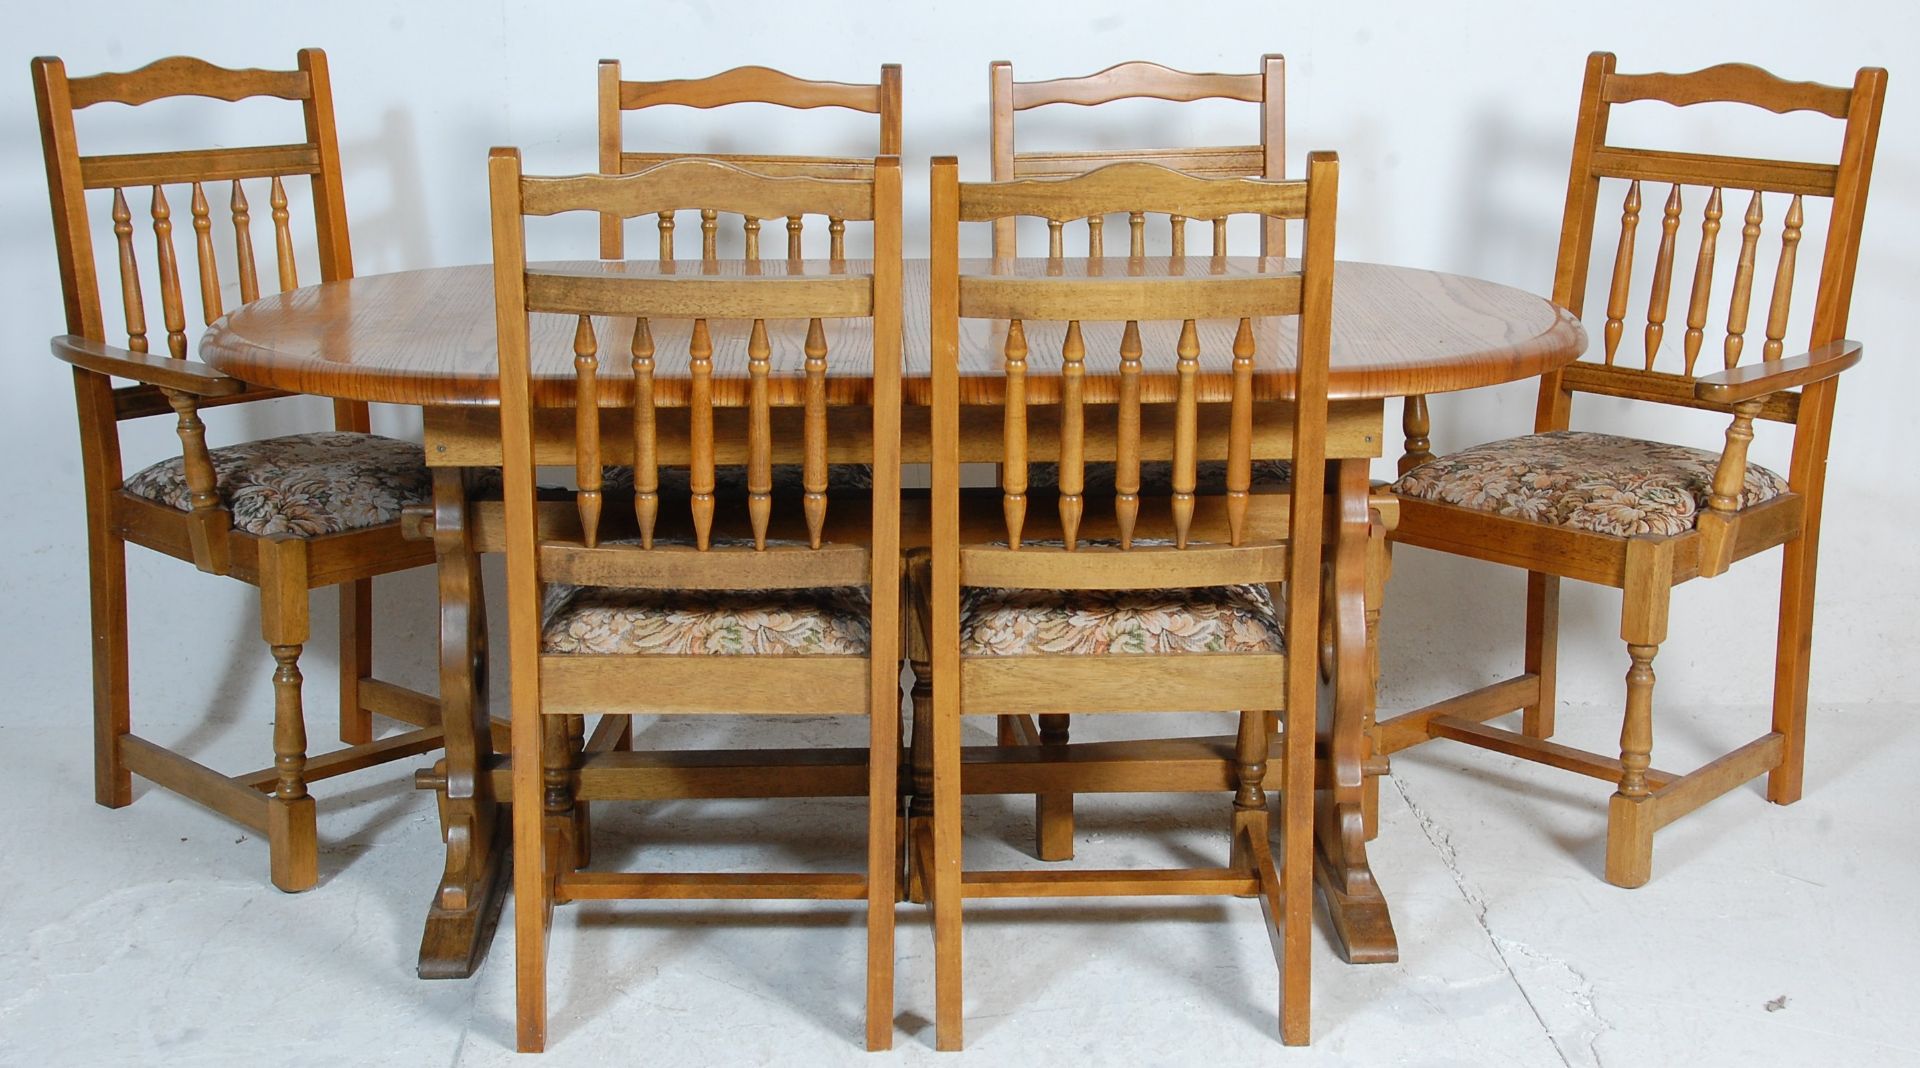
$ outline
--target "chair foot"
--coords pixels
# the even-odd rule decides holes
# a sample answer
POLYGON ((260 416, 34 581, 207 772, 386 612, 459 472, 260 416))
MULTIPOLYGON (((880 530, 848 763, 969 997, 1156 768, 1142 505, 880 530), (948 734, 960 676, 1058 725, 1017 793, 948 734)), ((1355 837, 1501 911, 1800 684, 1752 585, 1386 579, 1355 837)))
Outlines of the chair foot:
POLYGON ((1605 868, 1605 878, 1611 884, 1624 888, 1636 888, 1644 885, 1650 880, 1654 829, 1653 796, 1632 798, 1616 793, 1610 798, 1605 868))
POLYGON ((1769 801, 1781 805, 1790 805, 1800 800, 1803 795, 1804 777, 1804 709, 1800 709, 1801 724, 1797 734, 1791 731, 1783 732, 1785 740, 1778 764, 1768 773, 1766 781, 1766 796, 1769 801))
POLYGON ((1803 794, 1803 780, 1801 769, 1796 767, 1790 769, 1782 765, 1768 775, 1766 791, 1768 800, 1778 805, 1790 805, 1800 800, 1803 794))
POLYGON ((283 892, 294 893, 309 890, 317 884, 317 835, 315 802, 311 796, 291 799, 268 798, 268 830, 271 878, 274 885, 283 892))
POLYGON ((905 869, 904 890, 906 901, 923 905, 928 903, 926 873, 915 858, 912 846, 924 834, 930 837, 932 832, 930 815, 910 813, 906 823, 903 864, 905 869))
POLYGON ((1074 794, 1049 794, 1036 796, 1036 855, 1040 860, 1052 862, 1071 861, 1074 857, 1074 794))
POLYGON ((96 773, 96 803, 109 809, 124 807, 131 803, 131 773, 116 760, 102 762, 96 773))

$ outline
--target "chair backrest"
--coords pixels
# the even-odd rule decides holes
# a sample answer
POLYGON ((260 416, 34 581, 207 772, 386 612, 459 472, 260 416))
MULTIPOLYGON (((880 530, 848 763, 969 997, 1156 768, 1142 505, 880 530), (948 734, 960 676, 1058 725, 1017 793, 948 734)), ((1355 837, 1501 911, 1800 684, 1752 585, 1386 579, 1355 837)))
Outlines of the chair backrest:
POLYGON ((1302 181, 1193 177, 1150 163, 1118 163, 1077 177, 960 184, 953 158, 934 160, 931 226, 935 584, 940 584, 944 556, 959 584, 1077 588, 1180 587, 1283 580, 1284 556, 1277 539, 1247 523, 1256 400, 1295 399, 1289 450, 1295 471, 1288 536, 1293 552, 1318 560, 1324 470, 1337 159, 1316 152, 1302 181), (959 260, 959 225, 1029 215, 1056 221, 1137 209, 1212 220, 1240 213, 1306 221, 1305 260, 1284 271, 1268 260, 1215 261, 1203 272, 1175 258, 1129 261, 1126 270, 1109 273, 1102 259, 959 260), (977 402, 996 394, 1002 403, 1002 447, 996 455, 963 458, 1000 462, 1004 525, 988 538, 962 538, 958 523, 959 425, 962 388, 977 402), (1189 542, 1196 509, 1196 467, 1204 449, 1227 461, 1226 545, 1189 542), (1058 525, 1028 513, 1027 466, 1034 459, 1059 461, 1058 525), (1084 473, 1089 455, 1116 464, 1113 522, 1085 515, 1084 473), (1141 459, 1171 459, 1173 495, 1165 517, 1141 515, 1141 459), (1029 371, 1030 340, 1042 337, 1038 324, 1058 324, 1059 374, 1035 375, 1029 371), (1225 440, 1200 428, 1201 404, 1226 405, 1229 416, 1225 440), (1056 407, 1059 423, 1030 440, 1028 407, 1034 403, 1056 407), (963 345, 962 320, 992 320, 991 342, 963 345), (1111 530, 1119 552, 1088 550, 1080 542, 1093 529, 1111 530), (1285 326, 1297 327, 1297 364, 1287 367, 1280 340, 1285 326), (1042 528, 1063 543, 1060 551, 1023 544, 1042 528), (1176 551, 1136 550, 1136 541, 1158 540, 1158 526, 1176 551), (1113 427, 1087 425, 1090 406, 1113 427))
MULTIPOLYGON (((210 324, 223 314, 228 293, 221 281, 222 251, 230 248, 239 304, 257 300, 262 292, 252 213, 265 206, 271 231, 273 280, 283 292, 299 286, 294 218, 298 212, 285 179, 302 177, 310 198, 321 282, 350 278, 353 272, 326 56, 320 49, 302 49, 294 70, 226 69, 187 56, 163 59, 135 71, 70 78, 59 58, 36 58, 32 64, 69 334, 111 343, 108 315, 103 308, 88 193, 112 190, 108 215, 114 235, 126 348, 140 353, 159 348, 176 359, 188 355, 187 306, 175 236, 176 224, 189 224, 195 267, 187 282, 197 284, 202 324, 210 324), (243 147, 186 146, 175 150, 82 155, 74 113, 105 102, 136 106, 180 96, 233 102, 262 97, 298 102, 304 118, 302 137, 293 143, 243 147), (138 212, 150 217, 162 339, 151 337, 148 305, 153 290, 142 286, 138 212), (142 205, 126 191, 144 186, 149 190, 142 205)), ((116 415, 124 418, 172 411, 153 387, 133 386, 115 390, 116 415)), ((366 404, 336 404, 336 419, 341 429, 366 429, 366 404)), ((282 395, 253 389, 230 398, 209 398, 202 406, 282 395)))
POLYGON ((517 150, 495 149, 490 160, 509 560, 539 558, 539 582, 638 587, 733 589, 867 585, 875 569, 897 569, 900 341, 900 214, 898 157, 875 158, 869 178, 768 177, 709 159, 675 159, 627 176, 523 177, 517 150), (822 215, 872 223, 876 256, 869 262, 778 261, 675 274, 670 264, 584 262, 528 265, 525 258, 525 217, 596 211, 623 219, 696 205, 748 216, 822 215), (828 529, 828 462, 873 464, 872 517, 848 504, 855 520, 828 529), (535 466, 573 467, 577 523, 533 525, 535 466), (746 529, 716 529, 715 463, 746 464, 746 529), (571 354, 529 351, 531 315, 565 315, 575 323, 571 354), (603 517, 603 465, 633 465, 632 515, 603 517), (773 464, 800 463, 804 491, 780 517, 774 517, 773 464), (689 495, 681 516, 662 515, 661 466, 686 467, 689 495), (536 409, 571 406, 571 432, 546 421, 536 409), (769 330, 767 321, 806 322, 805 336, 769 330), (841 414, 871 411, 870 427, 853 418, 830 418, 830 400, 841 414), (603 527, 637 531, 630 541, 608 542, 603 527), (621 356, 602 366, 602 350, 621 356))
MULTIPOLYGON (((1284 57, 1272 53, 1262 57, 1258 74, 1187 73, 1142 60, 1122 63, 1092 75, 1017 83, 1010 61, 990 63, 991 175, 994 180, 1078 175, 1115 162, 1151 162, 1203 177, 1285 178, 1285 98, 1284 57), (1160 147, 1081 151, 1019 151, 1015 141, 1015 119, 1018 112, 1053 104, 1092 106, 1128 99, 1155 99, 1180 102, 1220 99, 1257 103, 1260 107, 1260 142, 1250 145, 1198 147, 1160 147)), ((1261 254, 1285 256, 1285 225, 1281 219, 1263 220, 1261 254)), ((1014 256, 1015 223, 1009 219, 994 224, 995 255, 1014 256)), ((1131 256, 1144 256, 1144 213, 1129 212, 1131 256)), ((1171 211, 1169 225, 1173 255, 1185 255, 1185 215, 1171 211)), ((1087 219, 1089 246, 1095 256, 1104 247, 1103 218, 1087 219)), ((1212 234, 1212 255, 1227 255, 1225 223, 1216 221, 1212 234)), ((1060 231, 1056 225, 1051 238, 1057 243, 1060 231)))
MULTIPOLYGON (((871 178, 874 156, 898 156, 901 142, 901 67, 897 64, 882 65, 878 83, 858 84, 803 79, 764 67, 746 65, 704 78, 651 81, 622 81, 620 61, 608 59, 600 61, 598 102, 599 168, 603 175, 629 174, 687 154, 683 152, 629 152, 625 147, 622 117, 625 112, 667 105, 706 109, 745 103, 760 103, 795 109, 836 107, 878 116, 878 144, 872 153, 845 157, 699 153, 761 174, 831 178, 871 178)), ((601 217, 601 258, 618 260, 624 256, 624 227, 620 219, 601 217)), ((696 204, 701 220, 703 261, 717 260, 717 214, 712 208, 696 204)), ((674 259, 675 218, 672 212, 659 215, 659 259, 674 259)), ((788 258, 797 259, 802 255, 803 220, 791 215, 786 220, 788 258)), ((743 220, 747 259, 758 258, 761 218, 749 217, 743 220)), ((832 258, 843 258, 844 219, 828 219, 832 258)))
MULTIPOLYGON (((1536 429, 1547 431, 1567 428, 1573 391, 1727 411, 1733 406, 1695 397, 1694 377, 1736 367, 1743 358, 1779 359, 1787 349, 1797 265, 1814 219, 1810 202, 1827 201, 1826 232, 1808 328, 1807 351, 1840 339, 1845 331, 1885 85, 1885 71, 1863 67, 1850 88, 1788 82, 1751 65, 1727 64, 1685 74, 1619 74, 1611 53, 1593 53, 1587 62, 1552 297, 1579 316, 1584 309, 1596 241, 1596 221, 1607 184, 1619 195, 1623 213, 1606 278, 1607 300, 1600 352, 1543 379, 1536 429), (1607 135, 1613 107, 1652 101, 1678 107, 1730 102, 1778 114, 1807 111, 1844 122, 1838 159, 1829 163, 1659 150, 1616 144, 1607 135), (1641 305, 1635 292, 1642 215, 1659 218, 1643 237, 1656 246, 1641 305), (1759 344, 1748 345, 1750 312, 1758 295, 1767 302, 1759 344), (1678 296, 1684 316, 1672 316, 1674 284, 1690 262, 1692 276, 1678 296), (1630 309, 1645 309, 1637 346, 1626 337, 1630 309), (1707 355, 1709 325, 1724 321, 1718 356, 1707 355), (1733 248, 1723 250, 1722 229, 1738 235, 1733 248), (1690 206, 1698 211, 1698 230, 1684 220, 1690 206)), ((1796 434, 1792 482, 1801 490, 1812 454, 1824 455, 1834 382, 1826 381, 1797 392, 1775 393, 1748 416, 1823 428, 1819 433, 1796 434)))

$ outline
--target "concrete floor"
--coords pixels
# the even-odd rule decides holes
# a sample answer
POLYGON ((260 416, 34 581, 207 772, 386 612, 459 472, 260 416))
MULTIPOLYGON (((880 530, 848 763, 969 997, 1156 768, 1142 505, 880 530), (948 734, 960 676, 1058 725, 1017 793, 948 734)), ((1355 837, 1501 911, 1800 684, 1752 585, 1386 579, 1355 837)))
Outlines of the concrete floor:
MULTIPOLYGON (((411 973, 421 917, 441 861, 432 804, 395 767, 325 784, 321 886, 286 897, 269 889, 262 841, 144 784, 131 807, 114 813, 91 804, 86 725, 0 726, 0 803, 9 814, 0 842, 0 1064, 929 1064, 1920 1064, 1913 1003, 1920 992, 1920 825, 1912 757, 1920 748, 1912 706, 1819 709, 1804 802, 1775 808, 1751 784, 1661 834, 1653 883, 1629 893, 1599 880, 1605 785, 1441 742, 1397 757, 1372 857, 1396 912, 1402 963, 1349 968, 1317 937, 1312 1048, 1287 1051, 1275 1038, 1276 973, 1253 901, 1211 900, 980 905, 968 909, 968 1053, 956 1058, 932 1053, 931 933, 921 908, 902 906, 895 1052, 871 1057, 859 1050, 863 945, 855 906, 572 905, 557 912, 549 1053, 536 1061, 512 1054, 511 905, 490 961, 472 981, 422 983, 411 973)), ((600 816, 600 858, 661 866, 751 864, 770 841, 781 865, 851 866, 860 851, 858 802, 673 804, 600 816)), ((1225 798, 1083 800, 1079 857, 1095 865, 1189 863, 1224 855, 1225 798)), ((1761 729, 1758 709, 1662 713, 1656 764, 1670 769, 1761 729)), ((1020 864, 1030 805, 993 799, 969 806, 969 862, 1020 864)), ((251 767, 269 744, 265 720, 146 727, 156 739, 191 738, 207 759, 251 767)), ((1562 737, 1605 748, 1618 714, 1566 712, 1562 737)), ((645 737, 675 745, 712 728, 666 722, 645 737)), ((788 729, 825 740, 846 726, 813 722, 788 729)))

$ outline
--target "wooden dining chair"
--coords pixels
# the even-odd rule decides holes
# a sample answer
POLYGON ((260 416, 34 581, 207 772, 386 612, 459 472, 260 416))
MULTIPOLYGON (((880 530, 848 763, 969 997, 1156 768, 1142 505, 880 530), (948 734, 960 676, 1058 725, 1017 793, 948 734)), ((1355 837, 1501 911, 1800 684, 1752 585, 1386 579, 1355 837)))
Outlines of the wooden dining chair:
POLYGON ((210 448, 200 411, 286 395, 253 387, 188 358, 187 311, 195 285, 204 324, 219 319, 227 302, 262 298, 252 213, 264 190, 278 287, 284 293, 300 284, 294 222, 301 187, 310 190, 321 281, 350 278, 353 272, 325 54, 305 48, 294 71, 228 70, 186 57, 166 58, 136 71, 71 78, 57 57, 31 62, 68 326, 51 351, 73 367, 83 460, 92 605, 96 800, 111 808, 129 804, 134 773, 194 800, 268 837, 273 883, 285 891, 305 890, 317 881, 317 845, 310 781, 437 749, 441 743, 435 699, 372 677, 372 577, 431 562, 431 548, 402 539, 401 507, 426 499, 428 479, 420 446, 368 433, 367 405, 336 401, 333 430, 210 448), (263 635, 274 657, 274 763, 261 771, 230 777, 131 732, 125 546, 130 542, 260 587, 263 635), (289 144, 82 155, 75 113, 108 102, 134 107, 181 97, 293 101, 304 114, 304 135, 289 144), (309 759, 298 662, 309 635, 308 590, 340 585, 340 735, 349 747, 309 759), (182 455, 125 475, 118 428, 125 421, 166 413, 175 414, 182 455), (89 195, 107 192, 126 346, 109 342, 89 195), (184 204, 195 257, 184 279, 174 237, 176 203, 184 204), (151 339, 142 264, 152 265, 165 340, 151 339), (153 241, 147 246, 127 191, 146 186, 153 241), (373 741, 373 713, 419 728, 373 741), (220 279, 231 263, 237 292, 220 279))
MULTIPOLYGON (((1189 73, 1142 61, 1123 62, 1091 75, 1027 82, 1016 82, 1010 61, 990 63, 991 175, 995 181, 1080 175, 1115 162, 1150 162, 1202 177, 1285 178, 1285 60, 1280 54, 1262 55, 1258 74, 1189 73), (1229 100, 1259 104, 1259 143, 1250 145, 1159 147, 1062 151, 1021 151, 1016 148, 1015 129, 1017 114, 1047 105, 1066 104, 1088 107, 1140 99, 1182 102, 1229 100)), ((1284 220, 1263 219, 1260 255, 1285 256, 1286 237, 1284 220)), ((1128 211, 1128 255, 1145 256, 1146 212, 1128 211)), ((993 228, 995 255, 1015 256, 1016 220, 1003 218, 993 228)), ((1185 215, 1177 211, 1167 214, 1172 256, 1186 255, 1185 215)), ((1104 218, 1086 219, 1089 256, 1104 253, 1104 218)), ((1228 255, 1226 223, 1217 220, 1211 229, 1211 255, 1228 255)), ((1061 242, 1061 227, 1050 226, 1050 242, 1061 242)))
MULTIPOLYGON (((1285 60, 1280 54, 1263 55, 1257 74, 1190 73, 1143 61, 1123 62, 1091 75, 1025 82, 1016 81, 1010 61, 990 63, 991 174, 994 181, 1079 175, 1115 162, 1149 162, 1203 177, 1285 178, 1285 60), (1060 151, 1021 151, 1016 146, 1016 118, 1022 112, 1063 103, 1089 109, 1125 101, 1150 99, 1171 102, 1223 100, 1258 104, 1258 143, 1245 145, 1153 147, 1060 151)), ((1036 855, 1047 860, 1072 860, 1074 844, 1073 796, 1057 794, 1036 797, 1036 855)), ((1001 716, 997 731, 1002 745, 1058 745, 1071 740, 1071 716, 1048 712, 1037 716, 1001 716)), ((1254 462, 1252 489, 1256 492, 1283 492, 1291 477, 1287 460, 1264 459, 1254 462)), ((1114 496, 1113 465, 1093 462, 1086 467, 1084 493, 1103 501, 1114 496)), ((1226 492, 1224 462, 1203 462, 1197 467, 1195 492, 1209 496, 1226 492)), ((1143 462, 1140 483, 1143 491, 1163 497, 1171 492, 1170 464, 1143 462)), ((1286 232, 1283 220, 1262 219, 1260 255, 1285 256, 1286 232)), ((1145 256, 1147 212, 1127 212, 1129 259, 1145 256)), ((1011 256, 1017 253, 1016 219, 996 220, 992 230, 995 255, 1011 256)), ((1037 489, 1057 488, 1058 470, 1052 463, 1030 464, 1028 485, 1037 489)), ((1105 217, 1085 219, 1088 255, 1105 255, 1105 217)), ((1186 255, 1186 216, 1175 213, 1167 221, 1171 255, 1186 255)), ((1216 220, 1211 229, 1211 255, 1226 256, 1229 248, 1225 220, 1216 220)), ((1049 255, 1062 255, 1063 225, 1049 226, 1049 255)))
MULTIPOLYGON (((676 158, 694 155, 719 160, 763 174, 831 178, 859 178, 870 173, 874 155, 899 155, 901 139, 901 66, 883 64, 878 83, 863 84, 804 79, 762 66, 743 66, 703 78, 644 81, 622 80, 619 60, 605 59, 599 63, 598 132, 600 174, 613 175, 633 173, 676 158), (625 140, 623 117, 626 112, 673 105, 704 110, 738 104, 766 104, 796 110, 835 107, 878 116, 878 142, 873 154, 844 156, 805 156, 710 152, 628 151, 625 140)), ((601 258, 624 258, 624 222, 610 214, 601 219, 601 258)), ((718 211, 694 204, 699 212, 703 261, 717 260, 718 211)), ((787 257, 801 259, 805 219, 796 216, 785 219, 787 257)), ((741 220, 746 258, 759 258, 762 218, 746 217, 741 220)), ((659 219, 659 259, 675 259, 675 218, 671 213, 659 219)), ((832 258, 843 257, 845 220, 832 217, 827 221, 832 258)))
MULTIPOLYGON (((1612 54, 1593 53, 1586 66, 1553 293, 1555 302, 1582 314, 1602 205, 1618 195, 1623 211, 1609 269, 1602 352, 1542 378, 1534 432, 1435 459, 1412 442, 1393 489, 1403 503, 1395 541, 1528 569, 1524 673, 1377 724, 1376 746, 1387 753, 1434 738, 1449 738, 1612 782, 1604 874, 1615 885, 1636 888, 1650 879, 1653 832, 1764 772, 1770 800, 1789 804, 1801 795, 1816 553, 1838 374, 1860 360, 1861 345, 1844 337, 1886 78, 1882 69, 1862 68, 1850 88, 1787 82, 1750 65, 1723 65, 1687 74, 1619 74, 1612 54), (1772 723, 1770 731, 1687 775, 1652 768, 1654 659, 1666 637, 1671 589, 1686 580, 1718 576, 1738 561, 1776 547, 1784 553, 1772 723), (1622 589, 1621 633, 1630 662, 1618 759, 1550 742, 1554 729, 1560 581, 1566 577, 1622 589), (1775 113, 1811 112, 1841 121, 1845 131, 1835 163, 1647 149, 1608 138, 1613 108, 1648 101, 1681 107, 1724 102, 1775 113), (1569 428, 1576 392, 1671 405, 1729 415, 1724 446, 1717 452, 1569 428), (1818 201, 1825 201, 1827 225, 1804 353, 1785 356, 1797 263, 1818 201), (1646 280, 1641 352, 1623 344, 1640 258, 1635 253, 1643 209, 1660 217, 1651 275, 1646 280), (1785 476, 1747 461, 1756 418, 1792 427, 1791 465, 1785 476), (1719 285, 1727 293, 1722 358, 1701 366, 1719 285), (1744 361, 1752 300, 1770 289, 1759 361, 1744 361), (1672 285, 1693 259, 1677 346, 1667 332, 1672 285), (1676 251, 1690 204, 1699 214, 1697 250, 1689 257, 1676 251), (1523 709, 1520 731, 1487 726, 1485 720, 1523 709), (1725 270, 1722 229, 1738 233, 1733 269, 1725 270)), ((1409 439, 1426 437, 1424 423, 1408 427, 1409 439)))
POLYGON ((914 572, 912 597, 933 661, 929 730, 916 708, 914 737, 930 749, 932 816, 910 819, 910 848, 935 914, 938 1047, 962 1045, 961 920, 963 898, 1231 894, 1260 898, 1281 966, 1280 1032, 1288 1044, 1307 1041, 1312 852, 1313 760, 1337 160, 1313 154, 1305 181, 1195 178, 1151 163, 1117 163, 1077 177, 960 184, 952 157, 933 161, 930 270, 933 377, 932 557, 914 572), (963 776, 970 792, 1031 792, 1032 774, 996 786, 996 770, 1030 762, 995 747, 962 756, 963 715, 1045 712, 1156 712, 1235 711, 1240 723, 1232 745, 1171 742, 1050 747, 1038 764, 1061 792, 1232 791, 1231 854, 1225 867, 1151 870, 964 870, 960 800, 963 776), (1186 273, 1183 259, 1142 260, 1139 272, 1107 273, 1104 259, 960 261, 960 225, 1027 215, 1062 221, 1137 209, 1213 220, 1240 213, 1307 220, 1304 263, 1186 273), (1001 446, 979 455, 961 450, 962 399, 1000 405, 1001 446), (1291 495, 1250 493, 1254 456, 1292 458, 1298 475, 1291 495), (1115 463, 1119 488, 1110 507, 1087 502, 1082 476, 1094 461, 1115 463), (1002 485, 979 494, 961 491, 961 462, 1000 462, 1002 485), (1201 458, 1225 460, 1228 493, 1207 499, 1194 493, 1201 458), (1141 463, 1170 462, 1173 493, 1156 499, 1137 491, 1141 463), (1265 789, 1281 790, 1284 864, 1272 863, 1265 789), (1060 464, 1058 492, 1031 492, 1025 473, 1036 460, 1060 464), (1280 768, 1269 770, 1270 715, 1283 719, 1280 768), (1225 433, 1201 428, 1202 405, 1225 405, 1225 433), (1282 354, 1281 328, 1293 319, 1297 358, 1282 354), (1276 606, 1268 584, 1286 588, 1285 607, 1276 606))
POLYGON ((490 161, 501 386, 510 641, 519 1049, 545 1045, 546 937, 554 902, 587 899, 834 899, 866 902, 868 1048, 890 1046, 899 756, 900 185, 897 156, 875 158, 865 178, 766 177, 717 160, 674 159, 627 176, 523 177, 517 150, 495 149, 490 161), (626 786, 646 773, 647 753, 586 751, 569 735, 568 720, 595 714, 841 714, 868 717, 866 871, 842 873, 619 873, 577 870, 569 811, 578 800, 643 797, 626 786), (527 265, 525 217, 592 211, 624 219, 700 206, 759 219, 814 215, 873 224, 873 259, 680 275, 668 264, 527 265), (529 353, 529 316, 559 314, 577 321, 571 353, 529 353), (834 496, 827 480, 830 457, 871 464, 874 487, 857 495, 834 496), (536 468, 570 467, 580 485, 571 502, 536 502, 536 468), (631 508, 609 509, 602 464, 636 468, 631 508), (748 472, 740 499, 721 505, 715 464, 743 461, 748 472), (533 391, 533 370, 572 366, 571 383, 552 397, 533 391), (689 495, 675 505, 656 490, 662 467, 687 469, 689 495), (803 490, 784 494, 772 482, 775 463, 799 463, 803 490), (573 407, 570 434, 539 409, 573 407), (853 418, 830 417, 829 399, 852 406, 853 418), (806 323, 789 332, 770 320, 806 323))

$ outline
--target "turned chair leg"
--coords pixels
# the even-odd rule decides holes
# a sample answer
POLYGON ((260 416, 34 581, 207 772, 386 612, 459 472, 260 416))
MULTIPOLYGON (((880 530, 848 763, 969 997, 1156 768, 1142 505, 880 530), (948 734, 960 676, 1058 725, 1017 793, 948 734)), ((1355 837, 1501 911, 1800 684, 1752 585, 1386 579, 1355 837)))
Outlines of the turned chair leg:
POLYGON ((1528 736, 1544 739, 1552 737, 1555 729, 1557 648, 1560 593, 1560 577, 1539 572, 1528 572, 1526 620, 1525 671, 1539 677, 1539 696, 1537 702, 1524 708, 1522 730, 1528 736))
POLYGON ((263 636, 270 647, 276 664, 273 677, 275 700, 274 748, 277 783, 267 808, 271 879, 284 892, 302 892, 317 884, 317 837, 315 803, 304 780, 307 740, 298 661, 309 635, 306 543, 295 538, 262 543, 260 570, 263 636))
POLYGON ((1652 742, 1652 692, 1655 680, 1652 664, 1658 645, 1629 644, 1628 650, 1632 663, 1627 675, 1626 713, 1621 734, 1621 776, 1617 791, 1610 800, 1605 878, 1614 885, 1631 888, 1643 885, 1650 879, 1653 829, 1651 794, 1646 778, 1652 742))
POLYGON ((130 732, 130 715, 125 542, 98 523, 89 521, 93 652, 95 783, 97 803, 114 809, 131 803, 131 774, 120 758, 120 739, 130 732))
POLYGON ((1256 835, 1264 842, 1268 825, 1264 781, 1270 740, 1269 717, 1264 711, 1244 711, 1240 713, 1236 747, 1236 791, 1234 795, 1229 867, 1236 870, 1251 870, 1255 866, 1248 844, 1256 835))
POLYGON ((1624 585, 1621 636, 1626 641, 1631 664, 1626 677, 1626 704, 1621 736, 1621 774, 1617 790, 1610 800, 1604 877, 1613 885, 1629 888, 1643 886, 1650 878, 1656 800, 1646 778, 1652 746, 1652 702, 1655 677, 1652 665, 1660 644, 1666 639, 1672 570, 1672 542, 1633 538, 1628 543, 1626 577, 1624 585))
POLYGON ((1776 656, 1772 730, 1785 737, 1780 762, 1767 778, 1767 799, 1782 805, 1798 801, 1803 791, 1807 707, 1814 604, 1816 544, 1809 533, 1785 546, 1776 656))
POLYGON ((556 869, 580 867, 584 845, 579 840, 582 822, 572 789, 572 767, 577 750, 575 746, 576 733, 571 722, 576 717, 553 715, 542 717, 542 766, 547 834, 545 847, 556 869))
MULTIPOLYGON (((568 833, 572 849, 571 855, 573 866, 584 869, 591 864, 591 827, 590 804, 573 796, 570 776, 568 782, 571 821, 568 833)), ((581 715, 566 716, 566 747, 570 765, 576 763, 584 755, 586 738, 585 717, 581 715)), ((631 717, 628 717, 628 732, 631 728, 631 717)))
POLYGON ((360 688, 361 681, 372 676, 373 648, 373 583, 371 579, 362 579, 339 586, 339 620, 340 642, 339 660, 340 740, 349 745, 370 743, 373 739, 372 713, 364 708, 360 688))

